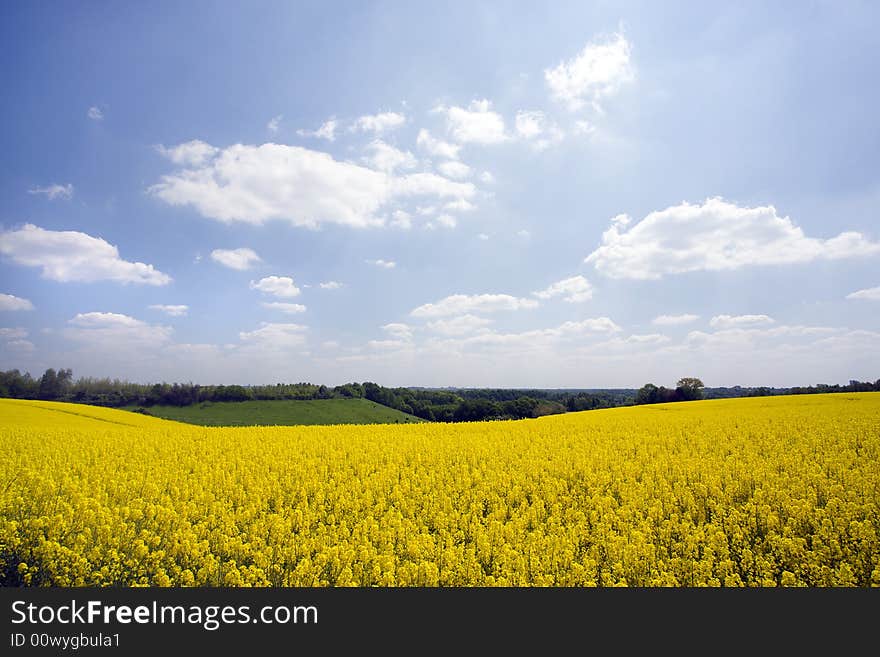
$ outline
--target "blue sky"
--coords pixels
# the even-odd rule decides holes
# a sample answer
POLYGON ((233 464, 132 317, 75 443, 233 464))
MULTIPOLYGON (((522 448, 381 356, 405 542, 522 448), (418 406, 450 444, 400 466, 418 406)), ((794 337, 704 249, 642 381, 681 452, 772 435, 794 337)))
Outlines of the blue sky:
POLYGON ((632 387, 698 375, 709 385, 793 385, 880 377, 880 129, 876 120, 879 9, 875 3, 555 3, 552 13, 532 3, 5 3, 0 11, 0 64, 6 101, 0 111, 0 368, 72 367, 76 375, 209 383, 372 380, 388 385, 535 387, 632 387))

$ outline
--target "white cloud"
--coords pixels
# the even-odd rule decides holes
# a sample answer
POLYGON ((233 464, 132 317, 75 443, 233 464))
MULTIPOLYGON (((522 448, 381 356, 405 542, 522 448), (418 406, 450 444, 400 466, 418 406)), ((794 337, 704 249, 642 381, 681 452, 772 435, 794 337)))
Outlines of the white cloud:
POLYGON ((0 293, 0 311, 22 311, 33 310, 34 306, 30 300, 18 297, 10 294, 0 293))
POLYGON ((322 282, 318 286, 322 289, 327 289, 332 290, 341 288, 343 285, 342 283, 335 281, 328 281, 322 282))
POLYGON ((210 255, 213 260, 229 268, 241 271, 249 269, 262 261, 256 252, 249 248, 239 248, 231 250, 221 249, 216 249, 212 251, 210 255))
POLYGON ((104 240, 77 231, 56 231, 46 230, 31 224, 26 224, 21 229, 0 233, 0 253, 10 258, 14 263, 26 266, 41 267, 44 278, 61 282, 91 282, 107 280, 116 282, 155 285, 165 285, 172 281, 171 277, 157 270, 151 265, 121 259, 117 248, 104 240))
POLYGON ((543 111, 526 111, 520 110, 517 114, 515 120, 516 133, 520 138, 531 142, 535 150, 542 150, 564 139, 564 134, 558 126, 549 124, 543 111))
POLYGON ((494 176, 491 172, 487 171, 483 171, 480 175, 480 181, 486 184, 493 184, 497 181, 494 176))
POLYGON ((524 239, 529 239, 531 236, 531 232, 525 229, 522 229, 516 232, 517 236, 524 239))
POLYGON ((551 354, 559 344, 565 342, 569 343, 620 332, 620 327, 607 317, 598 317, 575 322, 571 321, 565 322, 557 327, 531 330, 517 333, 503 333, 482 329, 466 337, 439 340, 427 344, 442 353, 453 353, 460 349, 483 351, 487 350, 511 354, 520 354, 531 351, 539 351, 551 354))
POLYGON ((491 110, 491 104, 489 100, 472 100, 467 108, 439 106, 434 110, 445 115, 447 123, 447 131, 454 141, 461 143, 494 144, 507 140, 504 121, 501 115, 491 110))
POLYGON ((479 233, 476 237, 482 241, 487 241, 491 238, 488 234, 484 233, 479 233))
POLYGON ((414 309, 410 314, 415 317, 433 318, 454 315, 462 315, 474 312, 486 313, 511 310, 530 309, 538 307, 538 302, 532 299, 520 298, 505 294, 490 294, 470 295, 456 294, 444 298, 434 303, 425 304, 414 309))
POLYGON ((331 142, 335 141, 336 136, 335 133, 338 126, 338 121, 331 118, 323 123, 317 130, 311 131, 303 129, 297 130, 297 135, 304 137, 312 137, 326 140, 331 142))
POLYGON ((392 180, 392 188, 394 196, 419 196, 443 198, 464 199, 474 198, 476 190, 472 183, 455 182, 436 174, 423 172, 406 175, 392 180))
POLYGON ((239 336, 241 341, 251 346, 272 351, 282 350, 288 348, 302 346, 306 340, 305 332, 308 328, 302 325, 290 323, 271 323, 263 322, 259 328, 249 332, 240 332, 239 336))
POLYGON ((371 142, 365 149, 370 153, 362 159, 363 161, 373 168, 384 172, 391 173, 398 169, 414 169, 417 165, 417 161, 413 154, 408 151, 402 151, 378 139, 371 142))
POLYGON ((709 353, 722 352, 752 353, 757 346, 784 339, 825 338, 829 336, 840 336, 848 331, 831 327, 815 327, 798 325, 792 326, 765 326, 758 322, 755 326, 747 323, 742 325, 721 323, 717 325, 720 330, 714 332, 692 331, 688 334, 685 343, 688 348, 702 350, 709 353))
POLYGON ((661 315, 652 319, 652 324, 660 326, 672 326, 685 324, 693 322, 699 319, 700 315, 690 314, 681 314, 679 315, 661 315))
POLYGON ((35 346, 31 341, 24 339, 16 339, 5 343, 4 348, 9 351, 23 354, 35 351, 35 346))
POLYGON ((162 155, 175 164, 182 166, 201 166, 213 158, 217 153, 219 149, 204 142, 199 140, 191 140, 191 141, 168 148, 161 144, 156 146, 156 150, 162 155))
POLYGON ((162 177, 161 181, 148 189, 151 193, 171 205, 192 205, 203 216, 225 222, 260 224, 268 220, 285 220, 296 226, 317 227, 325 223, 362 227, 383 225, 384 220, 376 215, 382 207, 400 198, 425 197, 456 200, 473 198, 477 193, 473 184, 453 181, 432 173, 415 173, 398 177, 349 162, 338 161, 328 154, 296 146, 267 143, 260 146, 236 144, 220 151, 202 165, 183 169, 162 177))
POLYGON ((744 327, 749 327, 772 324, 776 321, 767 315, 742 315, 738 316, 724 315, 719 315, 711 318, 709 323, 711 327, 721 329, 744 327))
POLYGON ((418 146, 433 156, 456 160, 459 156, 460 146, 435 138, 425 129, 421 129, 417 137, 417 146, 418 146))
POLYGON ((584 260, 612 278, 657 279, 664 275, 698 271, 731 270, 750 265, 772 265, 804 263, 819 259, 834 260, 880 253, 880 243, 871 241, 858 232, 845 232, 829 239, 806 237, 803 230, 786 217, 780 217, 773 206, 750 208, 741 207, 718 198, 709 198, 701 205, 682 204, 651 213, 626 231, 625 214, 614 219, 610 228, 603 233, 602 244, 584 260))
POLYGON ((472 168, 462 162, 450 160, 440 163, 436 168, 446 177, 458 180, 464 179, 470 176, 472 172, 472 168))
POLYGON ((634 79, 635 74, 631 59, 631 46, 623 34, 617 33, 608 38, 592 41, 574 58, 561 62, 557 67, 544 70, 545 80, 554 99, 563 103, 572 111, 580 109, 590 102, 597 110, 599 101, 618 92, 622 85, 634 79))
POLYGON ((408 325, 404 323, 390 323, 381 327, 383 331, 393 338, 400 340, 412 340, 412 328, 408 325))
POLYGON ((412 217, 410 213, 402 210, 395 210, 392 214, 392 219, 390 223, 391 226, 403 229, 410 229, 412 225, 412 217))
POLYGON ((392 261, 387 261, 383 259, 370 260, 369 259, 364 262, 373 265, 379 268, 392 269, 396 267, 396 262, 392 261))
POLYGON ((108 312, 89 312, 78 314, 67 322, 72 326, 62 332, 68 338, 102 350, 116 350, 130 348, 153 348, 168 344, 173 330, 169 327, 153 325, 123 314, 108 312))
POLYGON ((186 316, 189 308, 187 305, 172 305, 157 304, 148 306, 150 309, 159 311, 173 317, 186 316))
POLYGON ((515 119, 515 125, 518 136, 525 139, 532 139, 544 133, 546 120, 545 114, 541 111, 527 111, 521 110, 517 112, 515 119))
POLYGON ((402 114, 394 112, 385 112, 374 115, 367 115, 359 117, 350 129, 356 131, 371 132, 379 134, 389 130, 393 130, 403 125, 406 121, 406 117, 402 114))
POLYGON ((289 277, 270 276, 263 278, 256 282, 250 281, 250 289, 258 290, 261 292, 282 298, 292 298, 297 296, 302 292, 294 283, 293 279, 289 277))
POLYGON ((37 187, 29 189, 27 193, 34 195, 44 195, 50 200, 54 200, 58 198, 65 200, 69 200, 72 196, 74 192, 74 187, 70 183, 63 185, 55 183, 44 187, 37 187))
POLYGON ((443 210, 458 212, 468 212, 477 209, 475 205, 464 199, 457 199, 457 200, 449 202, 443 205, 443 210))
POLYGON ((269 120, 266 126, 267 130, 273 134, 275 134, 279 131, 281 120, 283 119, 283 115, 278 115, 269 120))
POLYGON ((487 326, 492 323, 492 320, 469 314, 464 315, 447 319, 440 319, 426 323, 430 330, 445 336, 460 336, 475 333, 486 329, 487 326))
POLYGON ((880 286, 877 287, 864 289, 851 293, 846 296, 846 299, 854 300, 858 299, 865 300, 871 300, 880 301, 880 286))
POLYGON ((578 275, 554 283, 543 290, 534 292, 533 295, 541 299, 550 299, 555 297, 562 296, 564 301, 571 303, 578 303, 587 301, 591 299, 593 294, 591 285, 587 279, 580 275, 578 275))
POLYGON ((596 126, 590 122, 586 120, 577 120, 574 125, 574 134, 579 135, 590 136, 596 132, 596 126))
POLYGON ((637 344, 661 344, 669 342, 670 338, 667 336, 659 334, 648 334, 638 335, 634 334, 627 337, 625 342, 637 344))
POLYGON ((104 119, 104 115, 102 111, 99 107, 95 106, 91 106, 87 111, 87 117, 95 121, 100 121, 104 119))
POLYGON ((412 347, 412 343, 408 340, 370 340, 367 344, 369 348, 377 350, 387 350, 385 351, 404 349, 404 348, 408 349, 412 347))
POLYGON ((5 340, 9 340, 26 338, 28 335, 28 331, 23 328, 15 327, 17 328, 0 328, 0 339, 5 340))
POLYGON ((440 214, 435 219, 438 224, 443 227, 448 228, 454 228, 457 224, 456 218, 451 215, 447 214, 440 214))
POLYGON ((261 305, 266 308, 272 310, 277 310, 285 314, 295 314, 305 312, 307 309, 305 305, 293 303, 279 302, 263 302, 261 305))

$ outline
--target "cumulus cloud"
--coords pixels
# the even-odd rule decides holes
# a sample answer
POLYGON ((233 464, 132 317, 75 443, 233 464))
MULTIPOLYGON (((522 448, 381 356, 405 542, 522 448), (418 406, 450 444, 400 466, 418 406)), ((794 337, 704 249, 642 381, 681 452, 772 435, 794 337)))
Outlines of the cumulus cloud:
POLYGON ((366 148, 369 154, 362 159, 370 167, 386 172, 391 173, 398 169, 414 169, 417 165, 417 161, 413 154, 408 151, 402 151, 378 139, 371 142, 366 148))
POLYGON ((364 262, 380 268, 385 269, 392 269, 396 267, 396 262, 382 259, 369 259, 364 262))
POLYGON ((474 351, 487 351, 521 354, 528 351, 538 351, 551 352, 562 343, 570 344, 607 336, 621 330, 608 316, 577 321, 568 321, 556 327, 532 330, 515 333, 505 333, 489 330, 481 330, 472 335, 462 337, 442 339, 428 346, 447 352, 463 349, 474 351))
POLYGON ((430 155, 450 159, 457 159, 459 156, 460 146, 433 137, 427 129, 421 129, 418 134, 417 139, 417 146, 425 151, 430 155))
POLYGON ((4 343, 4 348, 8 351, 16 353, 25 354, 35 351, 35 346, 31 341, 24 339, 18 339, 16 340, 12 340, 4 343))
POLYGON ((437 169, 446 177, 458 180, 464 179, 470 176, 472 172, 471 167, 459 161, 450 160, 441 163, 437 165, 437 169))
POLYGON ((278 132, 280 127, 280 123, 283 118, 283 115, 278 115, 269 120, 266 127, 268 131, 274 134, 278 132))
POLYGON ((591 285, 587 279, 580 275, 578 275, 554 283, 543 290, 531 293, 541 299, 549 299, 561 296, 564 301, 571 303, 578 303, 587 301, 591 299, 593 294, 591 285))
POLYGON ((869 300, 880 301, 880 286, 877 287, 864 289, 851 293, 846 296, 846 299, 853 300, 869 300))
POLYGON ((455 294, 444 298, 434 303, 425 304, 414 309, 410 314, 414 317, 432 318, 453 315, 462 315, 474 312, 488 313, 502 311, 511 311, 523 309, 530 309, 538 307, 538 302, 532 299, 520 298, 505 294, 487 294, 471 295, 455 294))
POLYGON ((699 319, 700 315, 690 314, 682 314, 678 315, 661 315, 656 317, 652 320, 652 324, 660 326, 670 326, 681 325, 694 322, 699 319))
POLYGON ((390 323, 381 327, 383 331, 393 338, 399 340, 411 340, 413 334, 412 327, 404 323, 390 323))
POLYGON ((303 129, 296 130, 298 135, 304 137, 312 137, 326 140, 331 142, 335 141, 338 124, 337 120, 331 118, 322 124, 317 130, 311 131, 303 129))
POLYGON ((256 252, 249 248, 239 248, 231 250, 223 249, 216 249, 212 251, 210 255, 213 260, 229 268, 241 271, 249 269, 263 261, 256 252))
POLYGON ((773 206, 741 207, 720 198, 709 198, 701 205, 682 204, 653 212, 627 230, 629 218, 624 215, 612 219, 612 226, 603 233, 602 244, 584 260, 611 278, 656 279, 665 275, 697 271, 714 271, 731 270, 752 265, 774 265, 804 263, 819 259, 831 260, 880 254, 880 243, 871 241, 860 233, 849 231, 828 239, 809 237, 787 217, 780 217, 773 206))
POLYGON ((542 150, 564 139, 564 134, 558 126, 550 124, 543 111, 526 111, 520 110, 515 117, 515 128, 518 137, 532 143, 535 149, 542 150))
POLYGON ((602 38, 589 42, 580 53, 570 60, 564 61, 554 68, 549 68, 544 71, 545 80, 553 98, 567 106, 570 111, 581 110, 587 103, 599 110, 599 101, 618 92, 624 84, 633 80, 635 76, 634 67, 631 60, 631 46, 623 34, 617 33, 608 38, 602 38))
POLYGON ((0 311, 22 311, 33 310, 34 306, 30 300, 12 295, 10 294, 0 293, 0 311))
POLYGON ((397 176, 353 163, 337 161, 329 154, 297 146, 267 143, 259 146, 237 144, 216 152, 210 159, 163 176, 160 182, 149 188, 149 192, 170 205, 192 205, 202 216, 228 223, 237 222, 260 224, 268 220, 284 220, 294 225, 314 228, 326 223, 358 227, 379 226, 385 222, 377 212, 392 202, 414 197, 426 197, 444 200, 471 199, 477 194, 473 184, 453 181, 436 174, 423 172, 397 176))
POLYGON ((378 134, 401 127, 406 122, 406 118, 404 114, 393 112, 385 112, 372 115, 367 115, 359 117, 351 127, 352 131, 371 132, 378 134))
POLYGON ((87 115, 91 120, 96 121, 100 121, 104 119, 104 115, 102 110, 96 106, 91 106, 87 111, 87 115))
POLYGON ((759 324, 755 325, 722 324, 718 325, 719 330, 713 332, 695 331, 688 333, 685 344, 689 349, 699 349, 708 353, 739 352, 751 353, 754 348, 771 343, 779 345, 781 340, 813 340, 812 344, 817 344, 816 340, 827 338, 831 336, 838 337, 848 332, 846 329, 830 327, 795 325, 770 326, 759 324))
POLYGON ((457 199, 457 200, 449 202, 443 205, 443 209, 448 211, 463 212, 468 212, 473 210, 477 207, 465 199, 457 199))
POLYGON ((26 338, 28 335, 28 331, 23 328, 18 327, 14 328, 0 328, 0 340, 10 340, 26 338))
POLYGON ((709 323, 711 327, 721 329, 741 327, 750 327, 772 324, 776 321, 767 315, 742 315, 738 316, 724 315, 719 315, 711 318, 709 323))
POLYGON ((304 333, 308 330, 306 326, 292 323, 271 323, 263 322, 258 329, 248 332, 239 332, 240 340, 250 346, 273 351, 302 346, 307 341, 304 333))
POLYGON ((456 106, 438 106, 435 111, 446 116, 447 132, 453 140, 459 143, 494 144, 505 141, 509 138, 505 132, 504 118, 499 114, 491 110, 491 102, 485 99, 472 101, 467 108, 456 106))
POLYGON ((318 285, 321 289, 325 289, 334 290, 343 287, 342 283, 335 281, 325 281, 327 282, 322 282, 318 285))
POLYGON ((455 217, 451 215, 444 213, 437 216, 435 220, 440 226, 447 228, 453 228, 457 225, 457 221, 455 217))
POLYGON ((294 283, 293 279, 289 277, 269 276, 256 281, 250 281, 250 289, 259 290, 260 292, 282 298, 292 298, 297 296, 302 292, 294 283))
POLYGON ((272 310, 277 310, 285 314, 296 314, 304 312, 307 310, 306 306, 301 304, 281 302, 263 302, 261 305, 265 308, 272 310))
POLYGON ((189 308, 187 305, 173 305, 155 304, 149 306, 150 309, 165 313, 170 316, 175 317, 186 316, 189 308))
POLYGON ((412 227, 412 215, 406 211, 400 210, 395 210, 392 214, 392 218, 390 224, 391 226, 407 230, 412 227))
POLYGON ((479 317, 471 314, 464 315, 447 319, 440 319, 426 323, 429 330, 447 336, 459 336, 472 334, 486 329, 486 327, 492 323, 491 319, 479 317))
POLYGON ((164 326, 153 325, 123 314, 108 312, 89 312, 78 314, 68 322, 69 328, 64 329, 63 334, 68 338, 90 346, 104 350, 113 350, 131 348, 153 348, 165 345, 171 340, 172 328, 164 326))
POLYGON ((218 151, 216 147, 199 140, 192 140, 173 147, 166 147, 161 144, 155 147, 159 153, 175 164, 182 166, 201 166, 214 157, 218 151))
POLYGON ((117 247, 100 238, 76 231, 56 231, 46 230, 31 224, 27 224, 19 229, 0 233, 0 253, 16 264, 42 268, 42 276, 47 279, 62 282, 83 282, 110 281, 161 286, 171 282, 171 277, 157 270, 152 265, 120 259, 117 247))
POLYGON ((55 183, 44 187, 37 187, 29 189, 27 193, 34 195, 44 195, 50 200, 54 200, 57 198, 65 200, 69 200, 72 196, 74 192, 74 187, 70 183, 63 185, 55 183))
POLYGON ((487 171, 483 171, 480 175, 480 181, 486 184, 493 184, 497 181, 494 176, 491 172, 487 171))

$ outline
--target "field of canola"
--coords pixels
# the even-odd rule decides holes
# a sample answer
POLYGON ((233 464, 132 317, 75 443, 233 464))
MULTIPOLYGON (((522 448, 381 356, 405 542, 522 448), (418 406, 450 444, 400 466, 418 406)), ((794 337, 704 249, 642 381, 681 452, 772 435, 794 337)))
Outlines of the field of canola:
POLYGON ((880 585, 880 392, 710 401, 585 412, 521 421, 492 423, 299 427, 202 428, 106 409, 57 403, 0 400, 0 576, 4 585, 97 586, 272 586, 472 586, 477 585, 600 586, 875 586, 880 585))

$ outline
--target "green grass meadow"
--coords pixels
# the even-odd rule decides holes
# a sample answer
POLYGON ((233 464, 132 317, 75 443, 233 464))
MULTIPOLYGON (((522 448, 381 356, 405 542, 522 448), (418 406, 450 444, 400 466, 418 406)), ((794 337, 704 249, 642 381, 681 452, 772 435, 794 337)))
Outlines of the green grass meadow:
POLYGON ((413 423, 425 421, 419 418, 365 399, 329 399, 323 400, 245 401, 239 402, 208 402, 184 407, 156 405, 144 408, 128 407, 124 410, 141 412, 161 418, 205 426, 304 425, 413 423))

